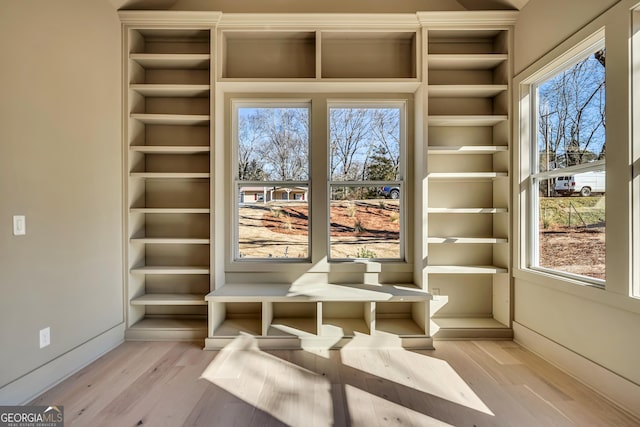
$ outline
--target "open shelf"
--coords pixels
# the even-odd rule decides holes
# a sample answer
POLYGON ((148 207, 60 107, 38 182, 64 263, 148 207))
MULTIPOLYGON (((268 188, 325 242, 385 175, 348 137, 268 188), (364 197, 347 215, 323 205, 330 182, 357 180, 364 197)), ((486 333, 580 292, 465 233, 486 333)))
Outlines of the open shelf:
POLYGON ((507 273, 509 269, 495 266, 476 266, 454 265, 431 265, 427 267, 427 272, 431 274, 502 274, 507 273))
POLYGON ((131 84, 129 88, 143 96, 150 97, 177 97, 181 98, 188 97, 209 97, 210 85, 167 84, 131 84))
POLYGON ((141 145, 139 146, 130 146, 129 148, 131 152, 135 152, 147 154, 190 154, 203 153, 210 152, 210 146, 159 146, 141 145))
POLYGON ((491 70, 508 60, 508 54, 487 53, 483 54, 429 54, 427 59, 428 63, 429 70, 491 70))
POLYGON ((156 317, 146 317, 130 326, 126 332, 125 337, 128 340, 155 340, 182 341, 201 340, 206 337, 207 331, 207 322, 206 318, 156 317))
POLYGON ((139 121, 142 123, 150 125, 204 125, 209 123, 210 119, 210 115, 190 115, 168 114, 158 114, 136 113, 132 113, 131 118, 139 121))
POLYGON ((210 269, 206 266, 138 266, 131 269, 132 274, 133 273, 148 275, 193 275, 210 274, 210 269))
POLYGON ((508 239, 504 238, 486 237, 429 237, 427 240, 429 244, 499 244, 508 243, 508 239))
POLYGON ((157 294, 149 293, 131 299, 131 304, 134 305, 206 305, 204 298, 205 295, 199 294, 157 294))
POLYGON ((433 172, 428 174, 429 179, 448 180, 478 180, 489 179, 504 178, 508 177, 508 172, 433 172))
POLYGON ((129 213, 147 214, 210 214, 210 208, 130 208, 129 213))
POLYGON ((129 58, 145 68, 152 69, 169 69, 173 70, 178 69, 209 69, 209 66, 211 58, 211 54, 163 54, 159 53, 155 54, 151 53, 131 53, 129 58))
POLYGON ((222 38, 223 44, 222 77, 226 79, 261 79, 284 78, 290 79, 303 78, 315 78, 316 68, 316 34, 312 31, 293 32, 289 31, 224 31, 222 38))
POLYGON ((156 179, 195 179, 210 178, 210 173, 195 172, 131 172, 129 176, 133 178, 156 179))
POLYGON ((130 241, 131 243, 146 244, 196 244, 201 245, 210 243, 210 239, 206 238, 168 238, 146 237, 140 238, 131 238, 130 241))
POLYGON ((412 79, 417 77, 416 62, 416 32, 387 32, 383 31, 369 32, 362 31, 340 32, 333 32, 327 31, 321 33, 322 37, 321 62, 321 77, 329 79, 412 79))
POLYGON ((431 214, 493 214, 506 213, 509 211, 505 208, 432 208, 427 208, 427 212, 431 214))
POLYGON ((443 115, 441 116, 428 116, 428 126, 493 126, 508 120, 507 115, 443 115))
POLYGON ((428 87, 429 97, 434 98, 446 97, 449 98, 476 98, 493 97, 508 90, 508 85, 484 84, 477 84, 475 85, 429 85, 428 87))
POLYGON ((467 154, 476 154, 480 155, 485 154, 492 154, 509 151, 507 146, 478 146, 468 145, 466 146, 429 146, 427 152, 431 155, 437 155, 439 154, 444 155, 467 154))

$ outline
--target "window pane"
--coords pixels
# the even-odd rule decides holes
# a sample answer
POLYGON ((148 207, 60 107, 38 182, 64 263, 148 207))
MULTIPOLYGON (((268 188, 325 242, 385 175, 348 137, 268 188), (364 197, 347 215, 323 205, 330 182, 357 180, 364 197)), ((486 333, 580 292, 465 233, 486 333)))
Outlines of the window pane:
POLYGON ((605 279, 605 164, 606 160, 605 115, 605 50, 601 48, 573 66, 559 73, 538 85, 538 119, 536 160, 538 165, 537 172, 557 171, 559 176, 538 181, 535 202, 539 220, 537 225, 538 244, 535 250, 536 266, 598 279, 605 279), (573 171, 577 165, 590 165, 587 170, 573 171))
MULTIPOLYGON (((540 183, 541 190, 539 209, 539 266, 563 272, 585 276, 598 279, 605 279, 605 197, 603 192, 593 193, 589 197, 575 196, 563 197, 559 195, 548 197, 545 193, 547 188, 557 186, 564 182, 550 179, 540 183)), ((588 172, 582 174, 574 175, 576 183, 580 183, 583 178, 591 180, 591 176, 604 175, 604 172, 588 172)))
MULTIPOLYGON (((385 198, 380 187, 331 186, 330 218, 330 256, 334 259, 351 259, 358 258, 381 259, 401 259, 400 232, 401 228, 400 199, 385 198)), ((395 187, 398 191, 401 187, 395 187)))
POLYGON ((330 181, 392 181, 399 179, 400 169, 400 108, 341 108, 331 107, 330 112, 330 181))
POLYGON ((255 259, 284 258, 305 259, 309 258, 309 219, 308 186, 300 186, 285 187, 279 186, 261 187, 240 185, 238 189, 239 198, 237 207, 239 246, 239 259, 255 259))
POLYGON ((308 180, 309 160, 309 108, 297 108, 285 107, 281 108, 263 107, 242 107, 237 110, 238 127, 237 131, 238 139, 238 180, 260 181, 264 180, 277 181, 293 180, 304 181, 308 180))

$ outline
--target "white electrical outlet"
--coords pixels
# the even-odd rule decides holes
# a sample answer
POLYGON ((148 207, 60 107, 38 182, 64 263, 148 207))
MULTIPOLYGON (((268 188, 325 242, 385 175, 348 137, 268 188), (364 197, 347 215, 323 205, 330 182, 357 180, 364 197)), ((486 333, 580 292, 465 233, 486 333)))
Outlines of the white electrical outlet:
POLYGON ((23 215, 14 215, 13 218, 13 235, 15 236, 26 235, 26 217, 23 215))
POLYGON ((50 331, 50 327, 43 328, 45 329, 40 330, 39 335, 40 348, 43 348, 49 345, 50 345, 50 338, 51 340, 50 331))

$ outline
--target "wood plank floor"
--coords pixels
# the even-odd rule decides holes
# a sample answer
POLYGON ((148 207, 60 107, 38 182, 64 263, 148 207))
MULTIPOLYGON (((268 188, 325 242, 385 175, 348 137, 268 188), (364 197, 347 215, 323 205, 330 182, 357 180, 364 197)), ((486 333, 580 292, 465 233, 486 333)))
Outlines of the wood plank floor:
POLYGON ((508 341, 438 341, 434 351, 413 351, 398 349, 365 350, 361 349, 298 351, 259 351, 250 338, 243 338, 235 347, 216 352, 205 351, 192 343, 127 342, 117 348, 36 399, 31 403, 42 405, 64 405, 66 426, 332 426, 489 426, 639 426, 640 422, 608 402, 588 388, 516 344, 508 341))

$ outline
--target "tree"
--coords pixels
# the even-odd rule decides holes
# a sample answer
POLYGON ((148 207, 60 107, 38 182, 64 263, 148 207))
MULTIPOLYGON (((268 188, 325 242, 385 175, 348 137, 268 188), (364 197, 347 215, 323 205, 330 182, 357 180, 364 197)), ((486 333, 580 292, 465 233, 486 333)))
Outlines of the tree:
POLYGON ((308 142, 309 138, 308 117, 308 108, 240 108, 238 123, 238 150, 239 180, 308 180, 309 156, 308 142))
POLYGON ((539 111, 538 116, 539 153, 544 153, 540 160, 541 170, 545 170, 576 165, 599 159, 604 159, 606 155, 605 122, 605 63, 606 51, 602 49, 571 67, 539 85, 538 90, 539 111))

